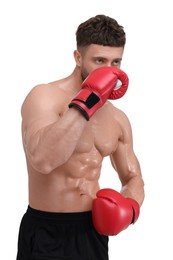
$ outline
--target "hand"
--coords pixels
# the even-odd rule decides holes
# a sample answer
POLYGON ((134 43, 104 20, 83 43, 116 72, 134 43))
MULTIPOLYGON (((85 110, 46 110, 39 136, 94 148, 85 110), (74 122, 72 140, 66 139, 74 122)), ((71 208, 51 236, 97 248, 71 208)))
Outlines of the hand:
POLYGON ((96 195, 98 197, 97 198, 93 200, 93 206, 92 210, 93 222, 95 228, 97 232, 103 235, 116 235, 129 226, 130 224, 135 223, 139 216, 140 211, 139 204, 134 200, 130 198, 126 198, 124 197, 118 192, 114 190, 110 189, 103 189, 98 191, 96 195))
POLYGON ((77 95, 71 102, 69 105, 70 108, 75 107, 80 110, 87 120, 89 120, 94 113, 101 107, 102 107, 107 100, 108 99, 116 99, 122 97, 125 93, 127 89, 128 85, 128 78, 126 74, 121 70, 115 67, 111 66, 112 67, 108 66, 106 67, 102 67, 97 69, 90 73, 88 77, 86 78, 82 84, 82 88, 77 95), (119 89, 115 89, 118 80, 119 80, 123 83, 122 84, 119 89))

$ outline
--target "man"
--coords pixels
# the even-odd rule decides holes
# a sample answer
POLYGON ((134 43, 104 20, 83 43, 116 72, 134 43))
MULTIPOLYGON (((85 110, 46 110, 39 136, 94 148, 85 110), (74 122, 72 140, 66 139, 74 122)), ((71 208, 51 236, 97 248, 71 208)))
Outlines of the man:
POLYGON ((109 102, 110 98, 114 99, 119 98, 125 94, 128 84, 128 77, 120 68, 125 42, 125 34, 123 28, 112 18, 102 15, 97 15, 79 25, 76 34, 77 48, 74 52, 76 66, 71 75, 63 79, 47 84, 35 86, 26 98, 22 106, 22 135, 27 164, 29 183, 29 205, 27 211, 22 220, 19 235, 18 251, 17 260, 44 259, 68 259, 83 260, 87 259, 102 260, 108 259, 108 236, 117 234, 136 221, 139 215, 139 210, 144 198, 144 186, 139 163, 133 150, 132 132, 129 120, 125 114, 109 102), (102 162, 105 156, 110 156, 112 165, 117 173, 122 184, 122 188, 120 192, 107 188, 100 190, 99 184, 102 162), (118 80, 122 81, 121 86, 117 89, 118 80))

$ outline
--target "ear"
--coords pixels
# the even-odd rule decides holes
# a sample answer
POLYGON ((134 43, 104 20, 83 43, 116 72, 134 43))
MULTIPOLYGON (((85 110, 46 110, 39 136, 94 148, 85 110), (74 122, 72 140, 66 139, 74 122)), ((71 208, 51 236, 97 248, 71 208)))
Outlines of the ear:
POLYGON ((81 65, 81 60, 82 58, 80 52, 77 50, 75 50, 74 53, 74 57, 76 64, 76 66, 80 67, 81 65))

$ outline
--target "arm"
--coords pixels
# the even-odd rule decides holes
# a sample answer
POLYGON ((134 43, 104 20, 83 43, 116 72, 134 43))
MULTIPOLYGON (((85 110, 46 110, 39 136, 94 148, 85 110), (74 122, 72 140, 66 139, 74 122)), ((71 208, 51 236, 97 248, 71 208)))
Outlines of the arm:
POLYGON ((121 123, 122 121, 122 135, 119 142, 118 146, 115 152, 110 156, 112 164, 114 168, 117 172, 119 176, 119 178, 122 184, 121 194, 125 197, 131 198, 137 201, 141 207, 144 197, 144 184, 142 176, 139 162, 134 152, 133 148, 132 131, 130 123, 126 116, 122 113, 121 123))
POLYGON ((118 172, 119 178, 122 184, 121 194, 113 189, 102 189, 97 192, 96 197, 93 201, 92 213, 94 226, 98 233, 105 235, 116 235, 125 229, 131 224, 134 224, 137 220, 139 216, 140 210, 144 197, 144 183, 143 181, 139 163, 135 155, 133 150, 132 137, 132 133, 130 124, 128 120, 124 114, 118 113, 120 117, 121 117, 119 121, 121 125, 122 133, 119 139, 119 143, 117 148, 110 156, 112 164, 116 171, 118 172))
POLYGON ((60 91, 56 97, 51 94, 49 85, 43 85, 35 87, 27 97, 22 107, 22 132, 24 148, 27 157, 33 167, 40 172, 45 173, 50 173, 52 170, 66 162, 72 154, 85 127, 87 122, 80 112, 74 109, 69 109, 61 116, 64 104, 64 99, 68 99, 67 98, 64 93, 60 91))

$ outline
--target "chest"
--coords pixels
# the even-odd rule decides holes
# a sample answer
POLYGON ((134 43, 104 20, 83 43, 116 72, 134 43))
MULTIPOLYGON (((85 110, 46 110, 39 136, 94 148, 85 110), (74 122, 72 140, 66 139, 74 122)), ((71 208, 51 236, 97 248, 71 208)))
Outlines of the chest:
POLYGON ((76 148, 76 151, 82 153, 87 153, 92 150, 93 150, 93 147, 104 157, 111 154, 112 152, 116 150, 117 146, 122 134, 120 125, 118 123, 113 117, 113 116, 106 113, 101 114, 101 112, 96 114, 89 122, 85 130, 82 135, 76 148))

